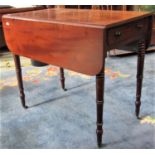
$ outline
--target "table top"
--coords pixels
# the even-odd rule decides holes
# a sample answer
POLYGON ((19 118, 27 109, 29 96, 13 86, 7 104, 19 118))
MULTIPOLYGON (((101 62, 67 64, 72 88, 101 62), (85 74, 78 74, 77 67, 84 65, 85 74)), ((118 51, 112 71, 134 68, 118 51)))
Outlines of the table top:
POLYGON ((129 22, 133 20, 142 18, 148 16, 149 16, 153 13, 146 12, 128 11, 118 11, 98 10, 78 9, 63 9, 56 8, 52 9, 47 9, 36 11, 25 12, 21 13, 17 13, 13 14, 5 15, 5 17, 10 18, 23 20, 27 20, 43 22, 54 23, 66 24, 71 25, 77 25, 91 27, 99 27, 101 28, 115 26, 124 23, 129 22))
POLYGON ((4 7, 6 8, 2 7, 4 8, 0 7, 0 25, 2 21, 2 16, 5 14, 10 14, 20 12, 33 11, 34 10, 45 9, 41 6, 36 6, 38 7, 32 6, 33 7, 28 7, 16 8, 12 7, 8 8, 10 7, 4 7))

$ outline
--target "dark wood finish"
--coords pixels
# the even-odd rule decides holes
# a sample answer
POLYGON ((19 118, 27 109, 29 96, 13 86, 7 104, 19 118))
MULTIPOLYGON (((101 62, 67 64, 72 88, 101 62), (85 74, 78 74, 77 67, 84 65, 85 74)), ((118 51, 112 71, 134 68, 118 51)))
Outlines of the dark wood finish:
POLYGON ((60 76, 61 86, 64 91, 68 90, 65 88, 65 83, 64 70, 61 66, 60 68, 60 76))
POLYGON ((63 9, 46 9, 48 10, 37 11, 4 16, 3 23, 7 44, 11 51, 16 55, 21 55, 43 62, 61 67, 60 72, 62 79, 62 88, 63 86, 64 82, 63 68, 65 68, 89 75, 96 75, 96 89, 97 111, 97 136, 98 146, 101 146, 103 129, 102 130, 103 118, 104 86, 104 72, 105 60, 108 50, 119 47, 128 43, 143 41, 139 45, 137 72, 137 85, 136 108, 136 115, 138 116, 139 112, 141 92, 144 60, 145 45, 148 46, 150 42, 152 25, 152 15, 149 13, 138 12, 116 11, 85 10, 63 9), (15 35, 17 39, 13 39, 15 35))
POLYGON ((136 100, 135 104, 136 106, 135 113, 138 119, 139 117, 139 115, 141 103, 141 98, 142 84, 143 76, 144 60, 146 47, 144 39, 143 41, 140 41, 138 45, 139 46, 138 53, 137 68, 137 87, 136 96, 136 100))
POLYGON ((103 121, 103 111, 104 95, 104 71, 102 72, 96 76, 96 102, 97 106, 96 104, 97 110, 97 127, 96 131, 97 137, 97 143, 99 147, 101 147, 102 141, 103 127, 102 129, 103 121))
POLYGON ((25 101, 25 97, 23 85, 22 74, 21 65, 20 61, 20 57, 17 55, 13 55, 15 64, 17 79, 20 93, 20 97, 22 105, 24 108, 28 108, 28 106, 26 106, 25 101))
POLYGON ((135 40, 137 37, 139 40, 139 37, 144 35, 144 34, 149 32, 147 32, 148 28, 148 18, 144 18, 146 19, 138 20, 135 22, 133 22, 119 26, 115 28, 111 28, 108 32, 108 43, 110 47, 114 45, 114 46, 118 43, 123 42, 124 45, 124 40, 129 42, 133 39, 133 35, 131 35, 131 31, 135 36, 134 35, 135 40))

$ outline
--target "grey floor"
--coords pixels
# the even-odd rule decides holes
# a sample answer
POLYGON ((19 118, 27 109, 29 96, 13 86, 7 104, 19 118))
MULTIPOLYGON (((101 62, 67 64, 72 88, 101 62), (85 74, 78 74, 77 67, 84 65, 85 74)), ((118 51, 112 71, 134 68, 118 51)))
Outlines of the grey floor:
MULTIPOLYGON (((20 103, 17 86, 6 86, 0 90, 0 148, 18 149, 25 148, 46 148, 50 149, 55 148, 97 148, 96 141, 96 136, 95 132, 96 124, 95 83, 95 78, 93 77, 88 78, 74 74, 71 77, 67 69, 65 73, 66 77, 66 87, 69 89, 65 93, 60 87, 58 76, 53 76, 48 79, 50 80, 43 80, 38 84, 33 83, 30 81, 24 81, 25 92, 27 105, 31 107, 27 110, 23 109, 20 103)), ((129 76, 120 76, 116 78, 111 78, 107 73, 105 80, 105 95, 104 118, 104 124, 103 149, 119 149, 132 148, 136 149, 141 148, 155 148, 155 123, 140 122, 142 120, 137 120, 134 114, 134 110, 136 78, 136 63, 137 59, 136 55, 125 57, 108 57, 106 61, 106 68, 119 72, 129 76)), ((142 99, 141 116, 143 118, 150 116, 153 120, 155 117, 155 53, 146 54, 142 99)), ((0 75, 1 81, 8 80, 16 75, 13 69, 8 71, 1 71, 0 75)), ((41 68, 39 76, 43 78, 44 74, 49 66, 41 68)), ((33 69, 33 67, 23 67, 23 77, 27 70, 33 69)))

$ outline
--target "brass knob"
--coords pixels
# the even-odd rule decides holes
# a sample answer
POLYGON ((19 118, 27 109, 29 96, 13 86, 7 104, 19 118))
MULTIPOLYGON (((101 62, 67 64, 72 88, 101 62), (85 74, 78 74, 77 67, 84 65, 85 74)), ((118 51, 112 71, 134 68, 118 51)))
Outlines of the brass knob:
POLYGON ((121 36, 121 32, 120 31, 116 31, 115 34, 115 36, 120 37, 121 36))

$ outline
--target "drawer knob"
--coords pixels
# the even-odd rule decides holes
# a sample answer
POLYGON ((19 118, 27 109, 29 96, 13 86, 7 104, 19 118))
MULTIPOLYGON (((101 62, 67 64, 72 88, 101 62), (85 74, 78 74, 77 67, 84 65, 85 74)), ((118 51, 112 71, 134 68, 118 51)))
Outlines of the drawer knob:
POLYGON ((142 24, 138 24, 135 26, 139 29, 143 28, 143 25, 142 24))
POLYGON ((120 37, 121 36, 121 32, 120 31, 116 31, 115 34, 116 37, 120 37))

